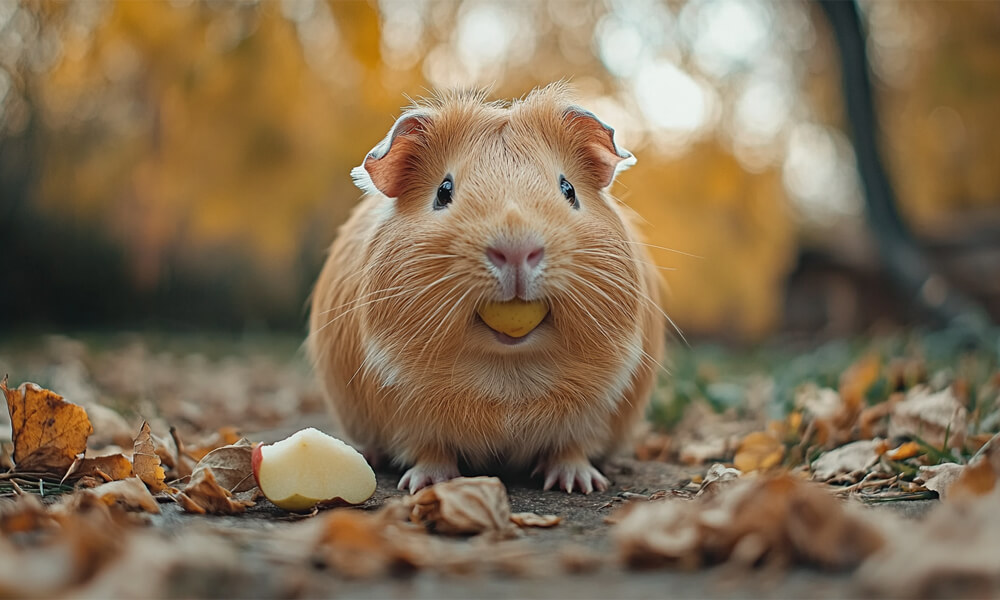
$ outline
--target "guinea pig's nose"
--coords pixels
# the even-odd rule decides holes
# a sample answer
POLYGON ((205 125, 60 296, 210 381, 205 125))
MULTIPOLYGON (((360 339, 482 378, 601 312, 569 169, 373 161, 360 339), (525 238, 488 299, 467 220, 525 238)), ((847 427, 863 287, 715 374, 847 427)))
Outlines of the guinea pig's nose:
POLYGON ((532 269, 538 266, 544 254, 544 247, 536 243, 521 243, 498 243, 486 249, 486 255, 492 264, 499 268, 509 265, 517 267, 524 265, 532 269))

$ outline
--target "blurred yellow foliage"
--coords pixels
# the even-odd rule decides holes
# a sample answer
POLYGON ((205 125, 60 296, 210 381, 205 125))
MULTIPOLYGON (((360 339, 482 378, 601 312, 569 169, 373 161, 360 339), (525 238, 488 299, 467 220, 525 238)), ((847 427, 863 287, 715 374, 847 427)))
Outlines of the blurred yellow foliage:
POLYGON ((667 308, 675 321, 695 332, 717 332, 735 339, 757 338, 771 330, 779 318, 781 283, 790 265, 795 247, 795 229, 779 173, 773 169, 758 173, 747 172, 722 146, 709 142, 697 145, 677 160, 645 158, 633 173, 625 173, 620 196, 644 218, 646 235, 655 261, 667 270, 662 274, 668 285, 667 308))
MULTIPOLYGON (((25 69, 25 96, 31 93, 49 133, 36 201, 50 215, 104 231, 127 249, 133 278, 143 289, 154 289, 173 271, 200 268, 218 251, 237 253, 261 271, 262 286, 285 291, 284 305, 302 306, 289 266, 319 264, 322 251, 361 194, 350 183, 349 171, 385 133, 408 96, 425 95, 437 75, 466 76, 479 85, 495 83, 493 97, 519 96, 554 79, 567 79, 611 114, 599 114, 631 136, 639 166, 624 175, 615 192, 640 215, 668 285, 667 311, 684 331, 755 340, 773 330, 781 317, 783 282, 797 251, 798 222, 781 163, 788 150, 788 128, 803 122, 840 123, 839 91, 828 31, 808 23, 818 15, 796 4, 756 6, 772 40, 782 39, 781 23, 796 23, 803 48, 781 45, 802 82, 778 117, 790 123, 753 142, 766 150, 751 170, 732 142, 731 124, 747 65, 735 60, 728 75, 707 75, 697 47, 681 57, 679 27, 708 25, 685 14, 712 8, 708 3, 653 3, 653 16, 631 14, 631 5, 572 4, 556 1, 507 5, 499 13, 482 3, 432 2, 420 9, 403 2, 319 2, 212 3, 208 2, 21 3, 40 22, 41 40, 58 39, 58 50, 45 68, 25 69), (667 144, 660 144, 674 115, 656 109, 663 81, 673 81, 704 108, 703 123, 667 144), (510 13, 514 28, 499 50, 460 29, 470 23, 485 32, 510 13), (387 10, 424 12, 405 28, 387 25, 387 10), (629 73, 631 51, 650 68, 629 73), (535 37, 527 38, 517 23, 532 25, 535 37), (483 67, 477 79, 469 74, 473 64, 483 67), (400 54, 405 41, 414 60, 400 54), (660 121, 650 126, 649 107, 660 121)), ((866 7, 874 23, 914 22, 935 34, 914 37, 906 73, 881 91, 887 145, 904 212, 924 227, 959 208, 995 206, 1000 199, 1000 170, 986 157, 1000 155, 997 99, 999 5, 879 2, 866 7)), ((752 127, 777 117, 765 112, 752 127)), ((876 60, 890 56, 875 44, 876 60)))

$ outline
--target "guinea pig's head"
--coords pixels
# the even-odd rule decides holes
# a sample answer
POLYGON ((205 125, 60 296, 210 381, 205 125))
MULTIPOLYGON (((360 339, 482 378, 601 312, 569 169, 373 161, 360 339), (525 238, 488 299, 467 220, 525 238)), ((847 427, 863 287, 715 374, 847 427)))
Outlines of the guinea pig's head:
POLYGON ((642 286, 636 239, 621 206, 607 192, 617 173, 636 162, 631 153, 616 146, 613 130, 588 111, 571 104, 561 86, 548 86, 510 104, 485 103, 481 94, 455 94, 423 102, 407 110, 352 174, 361 189, 381 197, 363 276, 364 327, 369 358, 426 371, 453 372, 459 364, 481 362, 512 366, 560 361, 611 360, 636 346, 639 304, 651 301, 642 286), (501 313, 499 321, 527 319, 529 332, 516 336, 486 316, 484 306, 501 313))

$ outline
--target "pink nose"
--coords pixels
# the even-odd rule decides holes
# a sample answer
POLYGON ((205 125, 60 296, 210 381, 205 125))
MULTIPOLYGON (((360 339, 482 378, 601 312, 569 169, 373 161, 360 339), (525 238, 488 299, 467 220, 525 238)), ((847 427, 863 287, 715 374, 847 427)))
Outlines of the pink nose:
POLYGON ((525 266, 530 269, 537 267, 544 254, 544 248, 536 243, 521 243, 499 243, 486 249, 486 255, 492 264, 501 269, 506 266, 518 268, 525 266))

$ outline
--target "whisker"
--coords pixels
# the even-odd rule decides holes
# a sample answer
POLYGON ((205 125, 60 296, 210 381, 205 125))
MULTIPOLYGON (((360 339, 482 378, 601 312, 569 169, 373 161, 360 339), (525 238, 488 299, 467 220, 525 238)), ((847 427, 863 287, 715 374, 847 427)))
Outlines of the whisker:
POLYGON ((662 250, 686 256, 704 260, 703 256, 698 255, 675 249, 643 242, 626 240, 625 243, 643 246, 662 250))

